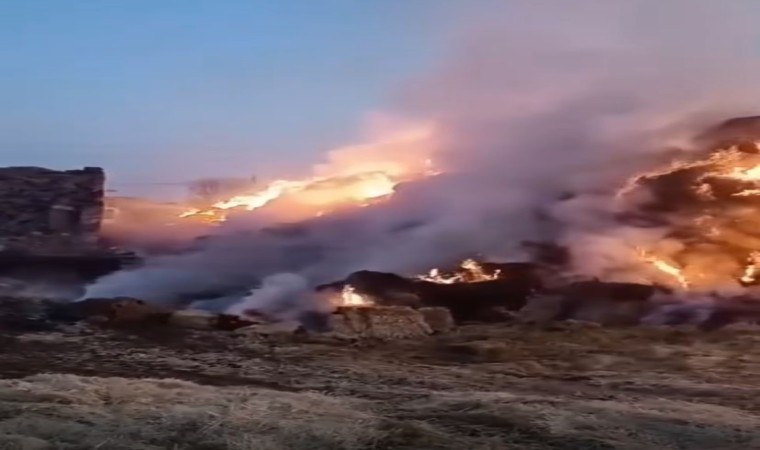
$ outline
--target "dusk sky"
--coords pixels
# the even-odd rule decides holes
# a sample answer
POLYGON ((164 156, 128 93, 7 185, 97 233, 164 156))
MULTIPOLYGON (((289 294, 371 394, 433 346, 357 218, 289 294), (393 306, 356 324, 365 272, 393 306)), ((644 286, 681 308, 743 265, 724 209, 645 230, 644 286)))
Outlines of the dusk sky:
POLYGON ((434 23, 440 11, 437 0, 276 0, 227 0, 223 1, 169 0, 98 1, 94 0, 4 0, 0 21, 0 165, 37 165, 55 168, 76 168, 88 165, 105 166, 113 182, 182 181, 204 176, 272 174, 285 167, 308 166, 325 150, 355 140, 365 114, 382 109, 402 83, 429 66, 435 55, 434 23))

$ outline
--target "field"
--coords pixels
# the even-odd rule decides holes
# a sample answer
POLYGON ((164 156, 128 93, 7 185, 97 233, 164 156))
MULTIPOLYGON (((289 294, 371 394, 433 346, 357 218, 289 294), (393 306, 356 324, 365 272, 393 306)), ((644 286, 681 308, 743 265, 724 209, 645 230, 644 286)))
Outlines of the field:
POLYGON ((760 335, 757 330, 727 329, 709 333, 675 328, 606 329, 575 323, 543 329, 502 325, 468 325, 451 334, 410 341, 382 342, 354 342, 314 336, 259 338, 216 331, 152 330, 103 330, 79 326, 35 333, 6 330, 0 334, 0 449, 204 450, 477 449, 589 450, 600 449, 760 449, 760 335))

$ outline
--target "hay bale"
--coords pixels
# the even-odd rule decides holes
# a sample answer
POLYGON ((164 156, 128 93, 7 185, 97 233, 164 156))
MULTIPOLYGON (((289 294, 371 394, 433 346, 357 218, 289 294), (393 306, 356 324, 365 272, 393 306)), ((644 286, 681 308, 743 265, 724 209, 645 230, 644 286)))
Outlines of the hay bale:
POLYGON ((451 331, 456 327, 453 318, 449 309, 441 307, 425 307, 418 310, 423 317, 424 321, 428 324, 434 333, 446 333, 451 331))
POLYGON ((249 326, 259 324, 268 323, 271 322, 260 316, 256 316, 246 315, 245 317, 232 314, 219 314, 215 316, 214 328, 226 331, 232 331, 249 326))
POLYGON ((265 324, 256 324, 244 327, 234 330, 234 334, 246 337, 291 337, 304 332, 304 329, 300 322, 296 321, 282 321, 265 324))
POLYGON ((131 324, 151 324, 166 323, 171 315, 171 311, 160 306, 148 303, 142 300, 126 297, 118 297, 116 298, 94 298, 75 303, 69 306, 75 310, 75 315, 79 315, 82 319, 94 322, 114 325, 131 324))
POLYGON ((171 325, 184 328, 199 329, 213 329, 217 328, 218 315, 203 311, 184 310, 174 312, 170 315, 168 323, 171 325))
POLYGON ((338 335, 353 336, 361 338, 372 338, 386 340, 403 339, 430 335, 433 331, 419 311, 406 306, 376 306, 374 307, 341 307, 331 316, 330 325, 331 331, 338 335))

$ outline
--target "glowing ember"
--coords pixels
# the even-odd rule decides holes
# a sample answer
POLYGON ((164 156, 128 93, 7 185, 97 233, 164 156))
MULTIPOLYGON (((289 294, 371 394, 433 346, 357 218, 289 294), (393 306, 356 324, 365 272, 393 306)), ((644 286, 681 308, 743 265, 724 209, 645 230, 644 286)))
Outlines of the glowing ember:
POLYGON ((356 292, 354 287, 350 285, 345 285, 342 290, 341 295, 341 306, 371 306, 375 303, 367 298, 356 292))
POLYGON ((460 271, 453 274, 442 274, 440 270, 436 268, 430 270, 428 274, 417 276, 417 279, 442 284, 465 283, 488 281, 499 279, 500 271, 496 270, 493 274, 487 274, 479 263, 472 259, 467 259, 460 264, 460 271))

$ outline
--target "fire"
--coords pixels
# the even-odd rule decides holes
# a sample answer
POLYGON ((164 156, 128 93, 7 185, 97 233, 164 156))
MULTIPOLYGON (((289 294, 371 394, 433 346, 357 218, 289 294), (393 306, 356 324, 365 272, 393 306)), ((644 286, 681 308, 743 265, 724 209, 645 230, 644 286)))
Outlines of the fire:
POLYGON ((689 284, 688 280, 679 268, 641 249, 636 249, 642 259, 660 271, 670 276, 676 280, 682 288, 688 288, 689 284))
POLYGON ((324 215, 336 209, 347 206, 365 206, 393 195, 398 184, 416 179, 437 175, 442 172, 435 168, 432 160, 429 156, 430 150, 427 141, 431 138, 433 130, 428 124, 401 131, 368 144, 346 147, 330 153, 330 163, 315 167, 315 176, 297 180, 275 180, 256 192, 240 194, 216 203, 205 209, 192 209, 183 213, 180 217, 208 217, 217 222, 224 221, 230 210, 252 211, 278 201, 287 201, 289 214, 294 220, 324 215))
POLYGON ((459 266, 461 270, 451 275, 444 274, 437 268, 431 269, 427 274, 417 276, 417 279, 442 284, 467 283, 489 281, 498 279, 500 275, 500 269, 491 274, 487 274, 479 263, 472 259, 466 259, 459 266))
POLYGON ((760 164, 759 164, 749 168, 736 168, 732 169, 728 176, 728 177, 744 181, 756 182, 760 181, 760 164))
MULTIPOLYGON (((696 192, 705 196, 711 196, 711 185, 702 182, 706 176, 714 176, 733 179, 739 181, 760 183, 760 163, 745 167, 739 167, 748 154, 741 152, 736 146, 712 153, 708 158, 690 162, 684 161, 673 161, 662 168, 643 173, 637 174, 629 178, 621 189, 616 193, 616 198, 620 199, 638 187, 642 181, 672 174, 678 172, 693 169, 705 169, 705 175, 695 187, 696 192)), ((760 152, 760 141, 754 145, 760 152)), ((748 193, 742 195, 754 195, 754 193, 748 193)))
POLYGON ((760 252, 752 252, 747 259, 747 263, 740 281, 746 284, 752 283, 756 281, 757 273, 760 268, 760 252))
POLYGON ((227 200, 216 203, 212 207, 225 210, 239 207, 243 207, 247 210, 252 210, 258 208, 287 193, 299 191, 305 188, 309 183, 309 181, 298 181, 276 180, 259 192, 251 195, 242 195, 233 197, 227 200))
POLYGON ((251 211, 264 206, 278 199, 288 199, 293 200, 305 209, 319 207, 310 215, 319 216, 326 214, 328 209, 351 204, 358 206, 365 206, 372 201, 384 198, 394 194, 396 185, 402 180, 394 179, 385 173, 376 172, 359 174, 348 177, 324 178, 315 178, 297 181, 277 180, 271 183, 260 191, 252 194, 235 196, 229 199, 217 203, 207 210, 191 209, 181 214, 180 217, 192 217, 205 216, 210 218, 214 221, 224 221, 228 210, 242 210, 251 211))
POLYGON ((635 206, 627 205, 652 218, 654 223, 669 224, 673 227, 667 235, 668 245, 680 240, 680 248, 674 250, 673 256, 688 266, 692 280, 684 274, 683 268, 673 262, 639 250, 639 257, 658 270, 674 280, 683 288, 706 288, 723 286, 731 281, 746 285, 755 283, 760 277, 760 236, 758 232, 760 200, 760 143, 755 143, 755 150, 743 145, 716 150, 699 160, 677 161, 647 173, 636 174, 617 193, 618 199, 639 187, 649 190, 650 195, 638 197, 641 202, 635 206))
POLYGON ((341 306, 372 306, 374 302, 360 294, 358 294, 353 286, 347 284, 343 288, 341 292, 341 306))
POLYGON ((213 223, 217 222, 221 222, 225 220, 225 217, 216 210, 213 209, 205 210, 194 208, 188 210, 184 212, 179 215, 180 218, 191 218, 199 219, 205 222, 213 223))
POLYGON ((732 194, 732 196, 741 197, 746 197, 751 196, 760 195, 760 189, 755 188, 753 189, 746 189, 736 193, 732 194))

